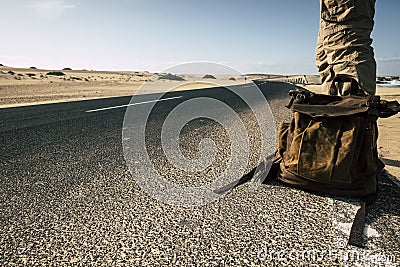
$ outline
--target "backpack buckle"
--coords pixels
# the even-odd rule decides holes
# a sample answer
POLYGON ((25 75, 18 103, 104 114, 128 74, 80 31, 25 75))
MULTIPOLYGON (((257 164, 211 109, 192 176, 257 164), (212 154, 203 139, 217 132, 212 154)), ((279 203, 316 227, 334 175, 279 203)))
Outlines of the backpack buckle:
POLYGON ((373 96, 371 97, 367 100, 366 105, 368 107, 375 108, 379 109, 381 107, 381 103, 380 98, 379 96, 373 96))
POLYGON ((310 91, 309 91, 305 89, 297 89, 293 90, 290 90, 289 92, 289 96, 291 96, 291 98, 290 102, 286 107, 290 109, 294 102, 298 103, 299 104, 305 103, 307 98, 310 94, 310 91))
POLYGON ((301 94, 297 94, 296 99, 296 103, 304 103, 306 99, 306 95, 303 93, 299 93, 301 94))

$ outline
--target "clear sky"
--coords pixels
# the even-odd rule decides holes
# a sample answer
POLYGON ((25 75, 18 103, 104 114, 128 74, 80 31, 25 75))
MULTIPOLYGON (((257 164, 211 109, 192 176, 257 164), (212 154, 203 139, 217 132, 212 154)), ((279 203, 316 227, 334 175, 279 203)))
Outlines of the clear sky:
MULTIPOLYGON (((246 73, 260 72, 269 73, 310 74, 318 73, 315 66, 315 47, 319 18, 319 0, 250 0, 246 1, 222 0, 78 0, 0 0, 1 33, 0 44, 0 63, 11 66, 22 67, 35 66, 39 68, 58 69, 69 67, 76 69, 115 70, 146 70, 158 72, 172 65, 186 62, 201 61, 210 61, 226 64, 246 73)), ((399 0, 377 0, 376 6, 375 27, 373 34, 375 51, 379 75, 400 75, 400 69, 399 0)))

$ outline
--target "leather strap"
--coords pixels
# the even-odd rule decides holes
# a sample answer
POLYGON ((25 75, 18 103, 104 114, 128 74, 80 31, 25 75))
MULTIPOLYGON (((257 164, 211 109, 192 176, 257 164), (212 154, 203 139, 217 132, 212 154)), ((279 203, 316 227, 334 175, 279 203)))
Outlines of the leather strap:
POLYGON ((366 218, 366 201, 364 200, 362 201, 361 202, 361 206, 358 210, 355 216, 352 226, 349 239, 348 242, 349 245, 353 245, 361 248, 365 247, 363 238, 364 226, 366 218))

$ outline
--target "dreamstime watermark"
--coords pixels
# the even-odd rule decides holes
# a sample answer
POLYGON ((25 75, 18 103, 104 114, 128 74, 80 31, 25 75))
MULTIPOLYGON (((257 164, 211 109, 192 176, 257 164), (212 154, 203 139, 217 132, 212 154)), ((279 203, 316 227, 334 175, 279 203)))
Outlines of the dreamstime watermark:
POLYGON ((343 263, 362 264, 363 266, 372 264, 375 266, 384 264, 384 266, 399 266, 396 262, 396 257, 393 255, 388 255, 381 253, 373 253, 364 250, 360 251, 355 249, 347 249, 342 245, 346 244, 345 240, 338 239, 338 248, 331 248, 323 250, 313 249, 308 250, 290 249, 287 248, 283 249, 271 249, 270 247, 266 246, 259 250, 256 257, 261 261, 282 262, 291 262, 326 263, 330 262, 335 263, 343 263))
POLYGON ((149 195, 158 200, 167 204, 186 207, 204 205, 217 199, 224 194, 215 193, 219 187, 226 185, 234 186, 235 181, 244 176, 249 163, 250 155, 250 139, 248 131, 253 131, 243 122, 238 110, 231 106, 230 101, 244 105, 252 112, 257 122, 250 127, 258 127, 259 139, 258 163, 253 180, 261 183, 265 177, 272 163, 271 155, 275 153, 276 141, 276 131, 274 119, 266 99, 258 86, 238 71, 225 65, 206 62, 196 62, 174 66, 151 78, 149 82, 144 83, 136 92, 126 110, 123 126, 122 141, 124 156, 128 167, 137 184, 149 195), (197 144, 200 157, 194 159, 183 154, 180 145, 180 135, 185 126, 197 119, 205 119, 210 120, 222 126, 230 141, 229 156, 224 171, 218 173, 213 181, 200 186, 184 186, 167 179, 159 169, 166 166, 156 166, 158 158, 165 157, 170 165, 177 170, 175 175, 188 176, 197 175, 211 166, 216 159, 217 151, 216 145, 212 138, 204 138, 197 144), (219 88, 217 95, 179 90, 205 83, 219 88), (189 75, 194 73, 203 73, 209 76, 189 75), (223 76, 225 79, 209 79, 223 76), (162 155, 157 154, 161 149, 162 155), (150 146, 151 142, 157 145, 150 146), (148 92, 157 92, 152 94, 148 92))

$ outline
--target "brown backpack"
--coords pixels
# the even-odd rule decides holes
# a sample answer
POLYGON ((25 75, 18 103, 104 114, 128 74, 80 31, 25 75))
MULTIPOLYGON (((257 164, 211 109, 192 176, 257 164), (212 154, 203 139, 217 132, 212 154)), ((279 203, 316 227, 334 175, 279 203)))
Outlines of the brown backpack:
MULTIPOLYGON (((385 165, 378 159, 377 144, 378 130, 376 122, 378 118, 390 117, 400 111, 400 106, 398 102, 381 100, 379 96, 337 96, 317 94, 302 88, 288 92, 292 99, 288 106, 294 114, 291 123, 281 123, 278 138, 278 147, 267 177, 269 179, 276 177, 283 183, 309 191, 342 196, 357 197, 361 199, 361 206, 356 215, 352 227, 348 244, 363 247, 363 240, 362 236, 366 214, 366 206, 370 204, 375 200, 377 189, 377 174, 385 165)), ((255 173, 256 168, 247 175, 233 182, 214 191, 218 194, 223 194, 234 187, 251 180, 258 182, 265 176, 255 173)), ((261 172, 266 168, 261 166, 261 172)))
POLYGON ((374 201, 377 190, 377 174, 379 170, 383 169, 384 165, 378 158, 377 149, 378 130, 376 120, 380 117, 388 117, 395 114, 399 111, 399 104, 395 101, 388 102, 381 100, 379 96, 337 96, 317 94, 302 88, 290 91, 292 98, 290 103, 287 107, 293 112, 293 120, 289 123, 281 123, 278 138, 278 148, 271 171, 269 176, 276 175, 280 181, 289 185, 314 192, 353 197, 360 197, 362 201, 361 206, 354 221, 349 240, 349 244, 362 246, 362 235, 366 212, 366 206, 374 201))

